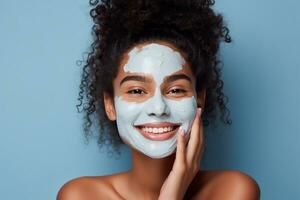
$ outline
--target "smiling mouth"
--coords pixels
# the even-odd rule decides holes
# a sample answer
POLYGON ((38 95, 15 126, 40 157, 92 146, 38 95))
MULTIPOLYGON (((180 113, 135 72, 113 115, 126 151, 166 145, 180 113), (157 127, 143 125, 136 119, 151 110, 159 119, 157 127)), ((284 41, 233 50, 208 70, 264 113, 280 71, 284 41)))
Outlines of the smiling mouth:
POLYGON ((180 126, 180 124, 168 123, 169 122, 164 122, 162 123, 154 123, 144 124, 136 126, 133 126, 146 138, 152 140, 157 140, 161 141, 162 140, 166 140, 174 136, 177 132, 180 126))

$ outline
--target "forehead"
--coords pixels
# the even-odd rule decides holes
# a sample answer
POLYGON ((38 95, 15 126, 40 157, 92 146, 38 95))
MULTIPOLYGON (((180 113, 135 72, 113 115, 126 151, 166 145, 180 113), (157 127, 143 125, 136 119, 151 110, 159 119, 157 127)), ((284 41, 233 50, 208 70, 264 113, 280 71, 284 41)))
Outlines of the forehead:
POLYGON ((121 60, 119 72, 122 74, 135 73, 139 73, 148 74, 154 77, 156 81, 161 83, 164 77, 175 73, 180 71, 184 71, 189 72, 190 70, 183 53, 181 52, 175 47, 169 43, 161 41, 157 42, 145 43, 137 45, 130 49, 123 55, 123 59, 121 60))

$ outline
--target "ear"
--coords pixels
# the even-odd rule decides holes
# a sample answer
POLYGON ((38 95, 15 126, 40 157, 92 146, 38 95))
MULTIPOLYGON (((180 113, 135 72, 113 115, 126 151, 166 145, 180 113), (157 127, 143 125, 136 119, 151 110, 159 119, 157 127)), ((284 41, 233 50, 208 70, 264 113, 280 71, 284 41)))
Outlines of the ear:
POLYGON ((198 94, 197 92, 197 107, 201 107, 203 111, 205 107, 206 92, 206 88, 202 89, 198 94))
POLYGON ((107 116, 111 121, 115 121, 116 119, 116 114, 114 104, 114 102, 112 98, 108 93, 104 92, 103 94, 103 98, 104 102, 105 110, 107 116))

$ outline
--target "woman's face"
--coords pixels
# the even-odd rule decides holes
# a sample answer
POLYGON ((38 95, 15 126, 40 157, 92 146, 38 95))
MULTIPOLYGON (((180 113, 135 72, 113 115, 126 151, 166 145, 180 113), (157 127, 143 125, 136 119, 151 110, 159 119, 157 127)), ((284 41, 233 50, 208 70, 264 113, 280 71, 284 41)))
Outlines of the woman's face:
POLYGON ((183 55, 174 47, 168 43, 163 41, 156 41, 158 42, 146 43, 138 45, 126 52, 121 60, 118 73, 113 83, 114 89, 114 98, 111 102, 112 112, 107 112, 111 120, 116 119, 118 129, 120 136, 125 143, 148 156, 154 158, 160 158, 165 157, 173 153, 176 148, 178 132, 180 125, 184 130, 188 138, 192 123, 196 113, 197 103, 197 98, 195 90, 195 79, 190 68, 183 55))

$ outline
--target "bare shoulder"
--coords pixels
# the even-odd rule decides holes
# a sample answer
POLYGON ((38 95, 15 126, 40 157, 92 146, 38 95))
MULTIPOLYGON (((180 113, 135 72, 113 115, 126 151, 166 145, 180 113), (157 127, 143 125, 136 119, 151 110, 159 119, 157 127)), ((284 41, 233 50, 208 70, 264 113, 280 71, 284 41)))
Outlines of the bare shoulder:
POLYGON ((57 200, 83 200, 90 199, 88 200, 105 199, 122 199, 114 189, 112 185, 110 180, 112 176, 87 176, 83 177, 80 177, 69 181, 62 186, 58 192, 57 196, 57 200))
POLYGON ((258 200, 260 197, 260 191, 258 183, 250 176, 243 172, 236 170, 214 170, 208 171, 201 171, 197 174, 192 183, 187 193, 191 194, 189 195, 188 199, 200 200, 204 199, 215 200, 223 199, 221 200, 258 200))

